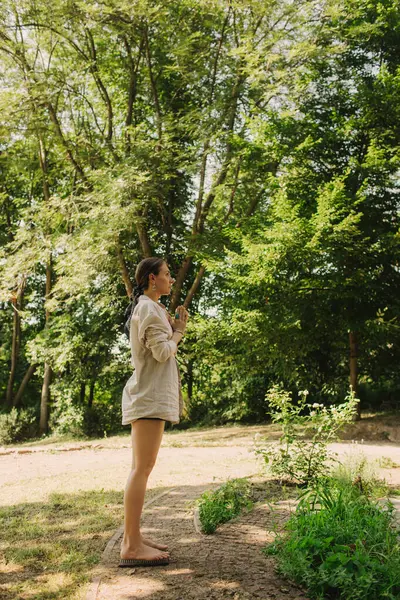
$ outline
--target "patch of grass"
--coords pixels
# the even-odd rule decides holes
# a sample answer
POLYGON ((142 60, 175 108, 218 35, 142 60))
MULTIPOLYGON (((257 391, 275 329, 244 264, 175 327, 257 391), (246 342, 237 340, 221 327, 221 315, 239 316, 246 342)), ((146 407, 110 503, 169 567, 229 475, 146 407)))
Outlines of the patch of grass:
POLYGON ((347 482, 330 479, 315 490, 306 490, 295 512, 285 525, 286 533, 278 535, 275 541, 264 549, 265 554, 277 555, 279 573, 307 588, 310 597, 319 600, 333 599, 342 600, 374 600, 378 598, 393 600, 400 597, 400 547, 393 518, 393 504, 382 506, 361 492, 358 487, 347 482))
POLYGON ((376 460, 378 466, 381 468, 389 469, 398 468, 400 467, 400 465, 393 461, 390 457, 383 456, 376 460))
POLYGON ((69 434, 53 434, 45 435, 22 442, 12 444, 12 447, 18 448, 33 447, 31 448, 50 446, 71 446, 82 445, 90 447, 91 446, 98 443, 106 447, 118 446, 126 441, 130 442, 130 432, 128 431, 123 433, 110 436, 106 438, 102 437, 95 438, 82 435, 80 436, 73 436, 69 434))
POLYGON ((251 485, 246 478, 229 480, 217 489, 213 491, 205 491, 197 502, 199 512, 199 516, 203 532, 207 534, 213 533, 219 524, 224 523, 235 517, 245 508, 249 511, 253 506, 253 502, 251 499, 251 485))
POLYGON ((338 485, 349 486, 356 485, 363 494, 372 498, 379 498, 389 495, 389 487, 385 479, 381 478, 378 474, 377 469, 379 465, 376 460, 369 460, 363 451, 354 451, 346 453, 344 459, 335 466, 331 471, 332 481, 336 481, 338 485))
MULTIPOLYGON (((47 503, 27 503, 0 508, 0 559, 2 574, 0 597, 15 600, 28 597, 33 600, 67 600, 76 596, 79 587, 90 580, 90 569, 98 563, 108 540, 121 523, 123 516, 123 492, 101 490, 71 494, 51 494, 47 503)), ((160 493, 160 489, 148 490, 149 495, 160 493)))

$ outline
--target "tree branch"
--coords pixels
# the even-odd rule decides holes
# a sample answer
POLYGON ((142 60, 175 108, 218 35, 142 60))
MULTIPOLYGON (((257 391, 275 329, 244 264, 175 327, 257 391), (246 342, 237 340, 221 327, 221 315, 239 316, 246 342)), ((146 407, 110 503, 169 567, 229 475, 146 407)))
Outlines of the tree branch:
POLYGON ((103 82, 99 71, 97 59, 97 53, 93 37, 91 31, 86 27, 84 28, 88 42, 89 51, 91 59, 89 62, 89 67, 101 96, 106 105, 107 111, 107 120, 108 126, 106 138, 106 141, 112 153, 115 160, 119 162, 119 158, 116 153, 112 143, 113 131, 113 110, 111 100, 106 87, 103 82))
POLYGON ((118 237, 116 241, 116 249, 117 255, 121 270, 122 277, 128 297, 131 298, 133 293, 133 286, 128 269, 126 263, 122 250, 120 242, 118 237))
MULTIPOLYGON (((145 41, 144 34, 141 39, 136 64, 132 56, 132 50, 126 35, 123 36, 124 43, 127 53, 129 64, 130 80, 129 85, 128 108, 125 122, 127 129, 131 126, 133 119, 133 108, 136 100, 137 90, 137 76, 145 41)), ((129 129, 126 134, 126 145, 125 149, 127 154, 129 154, 131 150, 131 137, 129 129)))
POLYGON ((190 305, 195 294, 200 284, 202 278, 205 272, 206 268, 204 265, 201 265, 197 273, 194 281, 187 295, 183 304, 183 306, 187 309, 190 305))
POLYGON ((147 62, 151 86, 156 112, 158 136, 159 143, 157 149, 159 152, 162 141, 162 115, 157 88, 156 85, 153 72, 152 65, 150 48, 148 36, 148 27, 146 23, 144 30, 144 39, 147 62))

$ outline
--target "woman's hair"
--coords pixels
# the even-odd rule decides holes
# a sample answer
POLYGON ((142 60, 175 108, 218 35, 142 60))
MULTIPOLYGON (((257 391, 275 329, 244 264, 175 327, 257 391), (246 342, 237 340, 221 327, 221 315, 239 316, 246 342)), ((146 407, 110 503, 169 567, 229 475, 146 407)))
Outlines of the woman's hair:
POLYGON ((125 319, 124 331, 128 338, 130 338, 130 323, 134 308, 137 304, 139 296, 149 287, 149 278, 150 274, 158 275, 162 265, 166 262, 164 258, 148 257, 139 262, 136 268, 135 275, 135 282, 133 287, 133 291, 131 295, 131 300, 125 311, 124 319, 125 319))

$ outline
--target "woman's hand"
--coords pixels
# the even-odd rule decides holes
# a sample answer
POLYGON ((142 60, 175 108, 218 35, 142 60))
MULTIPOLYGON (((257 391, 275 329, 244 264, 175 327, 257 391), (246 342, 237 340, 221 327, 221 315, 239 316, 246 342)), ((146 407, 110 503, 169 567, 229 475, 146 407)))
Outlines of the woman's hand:
POLYGON ((171 325, 174 331, 179 331, 183 334, 185 332, 189 315, 188 311, 182 306, 178 306, 175 312, 175 319, 173 319, 171 325))

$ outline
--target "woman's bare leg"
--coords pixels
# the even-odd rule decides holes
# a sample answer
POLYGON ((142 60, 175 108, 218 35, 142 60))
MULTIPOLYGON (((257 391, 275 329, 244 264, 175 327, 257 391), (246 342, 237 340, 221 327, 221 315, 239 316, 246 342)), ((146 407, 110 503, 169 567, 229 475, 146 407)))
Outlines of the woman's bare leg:
MULTIPOLYGON (((148 546, 162 550, 168 550, 168 545, 164 544, 162 544, 146 536, 141 535, 142 543, 148 546)), ((131 465, 132 472, 135 468, 135 454, 133 448, 133 439, 132 441, 132 467, 131 465)))
POLYGON ((156 461, 164 430, 165 422, 160 420, 141 419, 132 423, 132 448, 133 458, 132 469, 126 485, 124 497, 125 520, 124 525, 124 534, 121 546, 121 558, 138 558, 153 559, 170 556, 167 552, 145 545, 140 532, 140 520, 146 491, 147 481, 156 461))
MULTIPOLYGON (((148 546, 162 550, 168 550, 168 545, 164 544, 162 544, 146 536, 141 535, 142 543, 148 546)), ((135 459, 134 452, 132 449, 132 468, 131 466, 132 472, 135 468, 135 459)))

